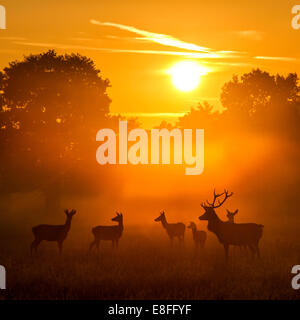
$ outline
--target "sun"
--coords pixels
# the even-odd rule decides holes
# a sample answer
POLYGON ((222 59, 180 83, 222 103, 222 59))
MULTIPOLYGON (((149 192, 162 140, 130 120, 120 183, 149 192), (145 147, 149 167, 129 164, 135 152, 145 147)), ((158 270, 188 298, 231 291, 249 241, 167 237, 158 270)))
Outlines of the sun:
POLYGON ((171 76, 172 81, 175 87, 179 90, 185 92, 191 91, 198 87, 202 76, 208 73, 208 69, 202 66, 198 63, 194 61, 188 61, 182 61, 177 63, 170 68, 168 72, 171 76))

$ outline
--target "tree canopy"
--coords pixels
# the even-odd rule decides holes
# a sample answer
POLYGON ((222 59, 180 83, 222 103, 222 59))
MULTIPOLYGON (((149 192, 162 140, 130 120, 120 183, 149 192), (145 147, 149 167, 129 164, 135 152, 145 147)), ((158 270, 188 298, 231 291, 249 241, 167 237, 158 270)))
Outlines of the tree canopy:
POLYGON ((0 188, 2 192, 13 192, 34 190, 42 185, 53 187, 66 173, 66 168, 72 172, 72 168, 79 167, 78 163, 86 161, 95 150, 95 134, 104 121, 108 121, 109 106, 111 101, 107 93, 107 89, 110 85, 109 81, 103 78, 92 60, 79 54, 72 54, 58 55, 55 51, 51 50, 45 53, 26 56, 23 60, 11 62, 0 74, 0 145, 1 149, 0 188))

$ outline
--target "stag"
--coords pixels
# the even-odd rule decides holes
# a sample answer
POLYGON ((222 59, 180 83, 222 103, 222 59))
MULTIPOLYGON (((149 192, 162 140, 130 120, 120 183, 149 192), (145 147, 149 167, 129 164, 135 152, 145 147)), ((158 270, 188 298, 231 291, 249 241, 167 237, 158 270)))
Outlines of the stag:
POLYGON ((92 229, 92 232, 94 236, 94 240, 90 245, 90 252, 95 245, 96 247, 98 252, 100 243, 101 240, 112 241, 112 247, 118 247, 118 243, 120 238, 121 238, 124 228, 123 223, 123 214, 121 213, 116 212, 117 215, 113 218, 111 220, 119 223, 117 224, 119 225, 111 226, 97 226, 92 229))
POLYGON ((214 189, 214 198, 212 203, 208 202, 201 204, 202 207, 206 212, 198 218, 201 220, 208 220, 208 230, 214 233, 217 237, 219 241, 224 247, 226 260, 228 260, 229 247, 230 245, 239 246, 245 246, 249 247, 253 254, 254 257, 256 253, 259 258, 260 256, 259 245, 259 241, 262 236, 263 232, 263 225, 259 224, 251 223, 246 223, 240 224, 224 222, 216 215, 215 209, 221 207, 227 199, 233 195, 233 193, 229 193, 226 189, 222 194, 216 194, 214 189), (218 199, 222 196, 224 196, 223 200, 221 201, 218 199))
POLYGON ((160 221, 161 222, 163 227, 166 231, 171 241, 171 244, 173 244, 173 239, 174 237, 178 237, 179 241, 182 242, 184 241, 185 225, 182 223, 168 223, 165 216, 165 212, 163 211, 162 211, 159 216, 154 221, 158 222, 160 221))
POLYGON ((39 225, 32 228, 32 231, 34 235, 34 240, 31 245, 31 255, 34 249, 36 254, 39 245, 43 240, 48 241, 56 241, 58 245, 59 250, 60 254, 62 251, 62 247, 63 243, 67 236, 71 226, 72 217, 76 214, 76 210, 66 210, 64 211, 67 217, 64 225, 39 225))

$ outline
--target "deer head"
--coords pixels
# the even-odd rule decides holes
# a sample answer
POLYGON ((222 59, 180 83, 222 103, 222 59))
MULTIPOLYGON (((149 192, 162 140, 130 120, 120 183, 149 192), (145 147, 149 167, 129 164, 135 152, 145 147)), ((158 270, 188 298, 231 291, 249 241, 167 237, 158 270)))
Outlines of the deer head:
POLYGON ((123 214, 118 212, 116 212, 116 213, 118 215, 111 219, 112 221, 121 222, 123 221, 123 214))
POLYGON ((192 229, 196 229, 196 224, 194 222, 190 222, 190 224, 186 227, 192 229))
POLYGON ((165 219, 165 212, 163 211, 161 211, 159 216, 155 219, 154 220, 155 222, 164 221, 165 219))
POLYGON ((221 207, 227 199, 233 195, 233 192, 229 194, 230 193, 226 190, 224 190, 224 192, 218 195, 214 189, 214 197, 213 202, 206 201, 206 203, 201 204, 202 207, 205 211, 205 213, 199 217, 199 220, 211 220, 215 218, 217 218, 217 216, 214 209, 221 207), (224 195, 224 198, 221 202, 218 198, 219 198, 224 195), (218 199, 217 204, 216 202, 217 198, 218 199))
POLYGON ((226 208, 227 213, 227 217, 230 222, 234 222, 234 217, 238 212, 239 210, 238 209, 233 212, 232 212, 227 209, 226 208))
POLYGON ((64 211, 66 215, 69 219, 73 217, 73 215, 77 214, 76 213, 76 210, 73 209, 70 211, 67 209, 65 210, 64 211))

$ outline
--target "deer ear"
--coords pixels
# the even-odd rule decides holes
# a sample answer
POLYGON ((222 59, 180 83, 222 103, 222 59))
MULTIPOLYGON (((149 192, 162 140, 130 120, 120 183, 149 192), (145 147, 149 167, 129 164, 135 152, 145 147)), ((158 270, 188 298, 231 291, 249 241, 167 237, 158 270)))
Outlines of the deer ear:
POLYGON ((73 209, 72 212, 73 215, 75 215, 77 211, 73 209))
POLYGON ((238 208, 234 213, 235 214, 237 214, 239 210, 238 208))
POLYGON ((229 215, 230 212, 227 208, 226 210, 229 215))
POLYGON ((65 209, 64 211, 67 216, 69 213, 68 209, 65 209))

